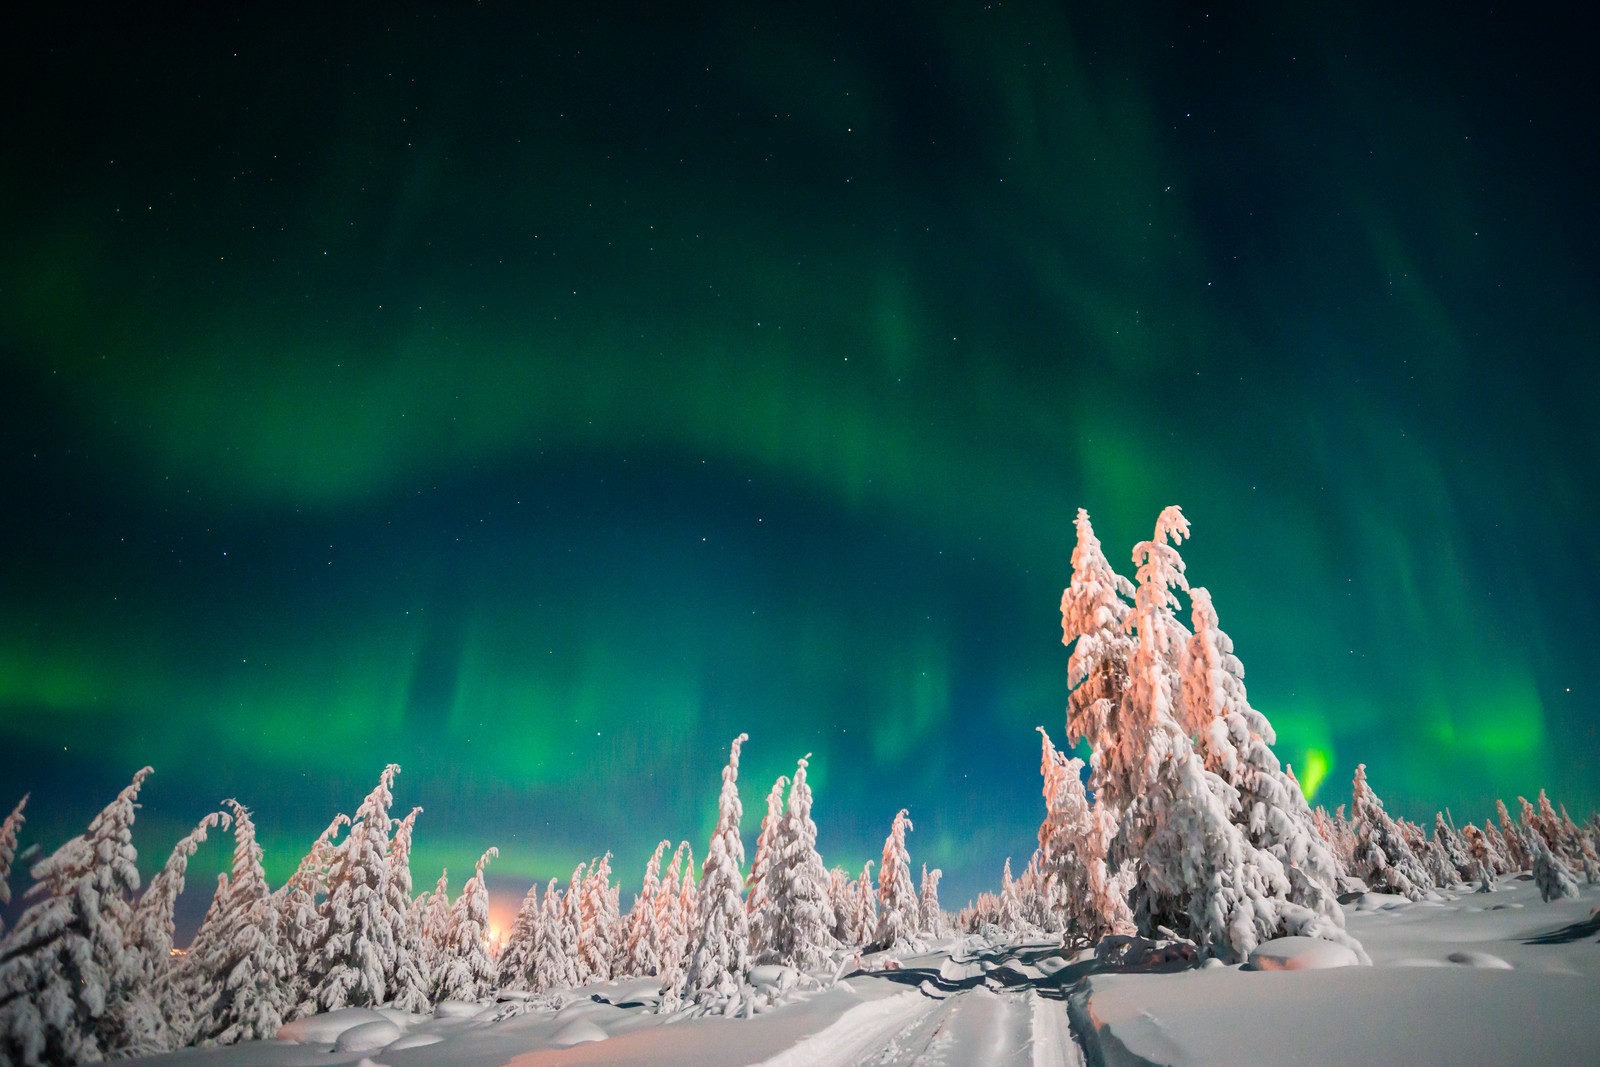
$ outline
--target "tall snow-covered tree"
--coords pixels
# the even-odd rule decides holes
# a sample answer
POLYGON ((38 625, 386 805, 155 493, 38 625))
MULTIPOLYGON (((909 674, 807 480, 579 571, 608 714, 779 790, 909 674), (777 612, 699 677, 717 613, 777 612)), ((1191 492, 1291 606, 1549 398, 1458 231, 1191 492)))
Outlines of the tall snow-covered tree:
POLYGON ((1556 899, 1578 898, 1579 890, 1571 870, 1560 855, 1550 847, 1540 832, 1532 835, 1534 858, 1531 872, 1541 895, 1542 900, 1546 902, 1556 899))
POLYGON ((648 861, 639 895, 628 915, 623 970, 626 975, 645 977, 661 975, 668 950, 665 943, 667 935, 663 928, 658 904, 662 889, 661 864, 664 852, 671 844, 670 840, 661 840, 648 861))
POLYGON ((409 923, 418 932, 419 966, 431 1002, 441 961, 448 947, 450 931, 451 903, 448 888, 448 871, 443 869, 432 892, 423 894, 413 903, 409 923))
MULTIPOLYGON (((10 870, 15 858, 18 837, 25 821, 24 810, 31 794, 25 794, 0 826, 0 910, 11 903, 11 893, 8 882, 10 870)), ((5 927, 3 915, 0 915, 0 934, 4 933, 5 927)))
POLYGON ((1076 521, 1077 542, 1072 555, 1073 572, 1060 604, 1064 645, 1069 646, 1067 732, 1070 745, 1085 739, 1091 746, 1091 765, 1100 784, 1099 802, 1117 809, 1133 795, 1127 785, 1134 770, 1127 763, 1128 751, 1116 742, 1122 731, 1121 715, 1134 645, 1126 626, 1135 587, 1111 567, 1093 530, 1088 513, 1079 508, 1076 521))
POLYGON ((994 922, 1004 936, 1014 937, 1022 931, 1024 924, 1022 904, 1016 881, 1013 876, 1009 857, 1007 857, 1003 868, 1000 892, 998 896, 999 910, 994 922))
POLYGON ((319 1011, 333 1011, 339 1008, 371 1008, 387 1002, 390 996, 384 978, 395 950, 394 932, 399 920, 389 912, 389 805, 393 803, 394 776, 400 773, 400 764, 390 763, 358 810, 343 843, 336 849, 328 876, 328 898, 320 909, 326 925, 310 959, 311 985, 309 997, 319 1011))
MULTIPOLYGON (((546 890, 539 923, 539 933, 535 947, 533 974, 531 984, 535 993, 574 987, 579 983, 576 967, 577 947, 575 927, 566 921, 563 906, 563 897, 557 892, 557 881, 551 878, 546 890)), ((569 896, 577 891, 575 883, 569 885, 567 892, 569 896)))
POLYGON ((1338 907, 1339 864, 1316 830, 1310 807, 1292 773, 1283 768, 1271 747, 1277 737, 1268 719, 1248 703, 1242 668, 1227 634, 1221 630, 1211 596, 1203 587, 1190 589, 1192 633, 1183 658, 1181 725, 1197 742, 1206 767, 1235 790, 1238 800, 1230 815, 1252 845, 1277 857, 1289 882, 1288 900, 1319 913, 1342 929, 1344 912, 1338 907))
POLYGON ((31 868, 34 883, 25 896, 33 900, 0 944, 0 1061, 20 1067, 96 1061, 147 1046, 154 1024, 139 1012, 148 1001, 133 996, 144 964, 127 940, 133 910, 131 899, 141 885, 131 835, 140 787, 152 770, 146 766, 91 822, 85 834, 73 838, 31 868))
POLYGON ((182 968, 176 965, 172 956, 176 901, 184 890, 188 863, 212 829, 231 827, 231 819, 225 812, 215 812, 202 819, 194 829, 177 843, 160 872, 154 876, 135 906, 128 940, 138 951, 142 969, 136 984, 142 994, 154 999, 155 1010, 150 1013, 154 1024, 149 1049, 134 1050, 138 1054, 168 1051, 193 1039, 193 1001, 182 979, 182 968))
POLYGON ((387 856, 386 912, 391 923, 394 950, 385 967, 385 988, 391 1005, 400 1010, 415 1013, 425 1013, 433 1007, 428 998, 431 983, 424 971, 419 925, 412 921, 413 891, 410 856, 416 818, 424 810, 419 806, 413 808, 406 817, 395 822, 387 856))
POLYGON ((141 980, 151 985, 156 984, 170 963, 175 927, 175 905, 185 886, 188 862, 213 829, 231 827, 231 818, 221 811, 208 814, 186 835, 177 842, 160 872, 153 877, 134 907, 128 940, 139 950, 145 966, 141 980))
POLYGON ((924 946, 918 933, 921 924, 918 898, 912 882, 906 834, 914 828, 905 808, 894 816, 890 832, 885 841, 879 872, 877 928, 873 937, 873 946, 883 949, 903 948, 919 952, 924 946))
POLYGON ((1057 924, 1066 934, 1093 945, 1106 933, 1133 934, 1137 929, 1126 899, 1127 884, 1110 871, 1107 856, 1115 829, 1115 818, 1103 805, 1090 803, 1082 778, 1083 760, 1068 757, 1055 748, 1046 730, 1039 728, 1042 740, 1041 768, 1047 815, 1039 830, 1040 869, 1050 898, 1063 910, 1057 924))
POLYGON ((835 940, 841 944, 856 945, 861 943, 854 938, 855 893, 854 883, 849 874, 841 865, 829 870, 828 893, 833 916, 830 932, 835 940))
POLYGON ((742 896, 744 847, 738 830, 743 810, 736 787, 740 750, 748 735, 741 733, 731 744, 729 760, 722 773, 718 820, 709 845, 700 883, 685 982, 686 994, 701 1011, 733 1013, 742 1005, 742 991, 750 965, 748 921, 742 896))
POLYGON ((289 880, 275 895, 280 915, 279 927, 281 950, 291 969, 288 1000, 291 1005, 289 1018, 315 1011, 315 1005, 309 999, 308 973, 313 952, 323 936, 327 923, 320 910, 320 904, 328 889, 327 877, 335 852, 334 839, 342 828, 350 825, 350 816, 341 813, 335 816, 314 842, 289 880))
POLYGON ((663 988, 673 984, 681 992, 687 959, 691 925, 696 894, 692 882, 694 859, 690 843, 683 840, 675 851, 658 897, 658 918, 663 934, 663 959, 662 964, 663 988))
POLYGON ((771 943, 774 960, 803 969, 821 967, 834 949, 832 904, 829 895, 829 877, 816 846, 817 828, 811 814, 813 799, 807 776, 809 755, 799 759, 775 845, 776 859, 767 880, 775 904, 771 943))
POLYGON ((775 781, 770 791, 747 881, 746 908, 750 933, 750 957, 759 964, 778 960, 778 953, 774 944, 781 919, 774 893, 773 876, 778 860, 778 850, 784 815, 784 791, 790 780, 781 774, 775 781))
POLYGON ((1364 764, 1357 764, 1352 787, 1352 823, 1356 838, 1352 858, 1352 872, 1375 891, 1403 894, 1410 900, 1420 900, 1430 886, 1427 871, 1408 843, 1395 821, 1386 814, 1381 800, 1368 784, 1364 764))
POLYGON ((490 847, 478 860, 473 878, 469 879, 451 909, 449 931, 434 976, 433 1001, 444 1000, 481 1001, 489 995, 495 979, 495 968, 488 951, 489 912, 484 870, 488 863, 498 856, 498 848, 490 847))
POLYGON ((1497 799, 1496 804, 1501 834, 1506 846, 1506 851, 1515 871, 1531 870, 1532 850, 1525 833, 1514 823, 1503 800, 1497 799))
POLYGON ((611 853, 607 852, 603 857, 591 863, 587 874, 582 881, 579 899, 580 927, 578 950, 586 981, 605 981, 611 979, 618 952, 620 918, 617 912, 614 888, 610 883, 611 869, 610 865, 611 853))
POLYGON ((582 949, 584 921, 582 903, 583 897, 582 888, 589 864, 579 864, 570 877, 567 891, 561 898, 558 905, 558 917, 564 928, 563 938, 570 940, 575 981, 574 985, 584 985, 592 978, 587 959, 582 949))
POLYGON ((1496 870, 1489 841, 1482 829, 1469 822, 1462 832, 1465 845, 1473 865, 1473 876, 1479 883, 1478 892, 1488 893, 1494 890, 1496 882, 1496 870))
POLYGON ((213 922, 205 926, 191 947, 188 959, 198 980, 190 987, 196 1006, 196 1039, 206 1043, 231 1044, 242 1040, 271 1039, 282 1024, 287 1010, 289 964, 282 954, 278 930, 279 912, 266 881, 260 848, 249 808, 232 799, 225 803, 232 809, 235 847, 226 895, 213 922))
POLYGON ((923 864, 918 895, 921 932, 930 937, 939 937, 945 935, 943 916, 938 897, 938 885, 942 878, 942 870, 937 868, 931 871, 923 864))
POLYGON ((854 900, 850 933, 847 943, 853 946, 866 947, 873 939, 878 927, 877 890, 870 873, 875 861, 867 860, 854 884, 854 900))
POLYGON ((499 989, 510 991, 529 991, 532 977, 539 932, 540 908, 537 882, 535 882, 524 897, 514 920, 511 931, 496 961, 496 983, 499 989))

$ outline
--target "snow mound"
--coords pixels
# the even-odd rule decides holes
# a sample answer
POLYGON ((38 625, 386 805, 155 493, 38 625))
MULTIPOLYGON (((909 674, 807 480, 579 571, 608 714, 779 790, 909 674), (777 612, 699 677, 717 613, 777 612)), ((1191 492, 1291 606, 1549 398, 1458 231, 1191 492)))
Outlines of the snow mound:
POLYGON ((1491 969, 1512 970, 1514 966, 1502 958, 1486 952, 1461 950, 1450 953, 1447 958, 1449 962, 1469 967, 1491 969))
POLYGON ((1346 946, 1322 939, 1300 936, 1288 936, 1265 942, 1252 951, 1248 959, 1248 969, 1264 971, 1305 970, 1325 969, 1358 965, 1359 961, 1353 950, 1346 946))
POLYGON ((444 1040, 443 1034, 421 1032, 407 1034, 392 1042, 386 1047, 385 1051, 393 1051, 421 1047, 438 1043, 444 1040))
POLYGON ((482 1009, 482 1005, 477 1003, 450 999, 440 1000, 436 1006, 433 1014, 435 1019, 471 1019, 478 1015, 482 1009))
MULTIPOLYGON (((347 1008, 311 1016, 286 1023, 278 1029, 276 1040, 312 1044, 331 1044, 337 1041, 344 1032, 354 1027, 376 1022, 394 1026, 386 1017, 377 1011, 361 1008, 347 1008)), ((395 1036, 399 1036, 399 1027, 394 1027, 395 1036)))
POLYGON ((340 1033, 333 1048, 338 1052, 369 1051, 384 1048, 403 1036, 399 1027, 385 1017, 353 1026, 340 1033))
POLYGON ((942 981, 952 984, 959 984, 969 979, 980 977, 983 972, 981 964, 976 961, 958 961, 953 958, 948 958, 939 965, 938 972, 942 981))
POLYGON ((607 1040, 609 1036, 600 1026, 587 1019, 579 1018, 565 1025, 550 1038, 550 1043, 557 1047, 569 1047, 580 1044, 607 1040))

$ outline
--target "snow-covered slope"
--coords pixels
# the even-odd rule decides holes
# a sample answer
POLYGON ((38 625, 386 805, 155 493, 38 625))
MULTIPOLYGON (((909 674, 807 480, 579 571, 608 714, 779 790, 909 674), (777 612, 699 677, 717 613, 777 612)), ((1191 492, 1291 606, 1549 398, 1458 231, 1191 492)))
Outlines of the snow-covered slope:
POLYGON ((748 1020, 657 1015, 654 980, 599 983, 553 998, 481 1006, 447 1002, 433 1017, 361 1010, 317 1016, 287 1026, 279 1040, 176 1053, 143 1063, 200 1066, 385 1064, 391 1067, 536 1067, 540 1065, 694 1064, 709 1067, 846 1067, 857 1064, 899 1065, 1258 1064, 1573 1064, 1593 1062, 1600 1035, 1595 989, 1600 986, 1600 887, 1584 886, 1579 899, 1543 903, 1530 880, 1510 880, 1495 894, 1456 893, 1412 903, 1400 897, 1369 894, 1345 905, 1349 927, 1373 958, 1373 966, 1342 966, 1326 944, 1267 946, 1258 966, 1113 971, 1087 957, 1068 958, 1048 943, 999 946, 961 938, 819 990, 789 988, 793 973, 766 967, 756 977, 775 994, 776 1006, 748 1020))

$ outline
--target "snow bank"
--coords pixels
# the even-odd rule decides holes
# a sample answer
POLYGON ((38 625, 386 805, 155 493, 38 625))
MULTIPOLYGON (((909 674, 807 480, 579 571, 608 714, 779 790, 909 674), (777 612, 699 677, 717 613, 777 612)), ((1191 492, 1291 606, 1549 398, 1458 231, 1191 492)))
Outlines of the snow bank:
POLYGON ((1324 969, 1357 965, 1359 961, 1354 951, 1348 947, 1329 941, 1310 937, 1293 936, 1275 939, 1264 943, 1251 952, 1247 962, 1247 969, 1263 971, 1306 970, 1324 969))

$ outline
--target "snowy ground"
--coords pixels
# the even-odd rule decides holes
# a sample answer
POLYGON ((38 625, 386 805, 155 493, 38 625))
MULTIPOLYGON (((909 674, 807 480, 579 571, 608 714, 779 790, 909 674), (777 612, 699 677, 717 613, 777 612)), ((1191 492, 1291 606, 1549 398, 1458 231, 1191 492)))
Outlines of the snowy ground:
POLYGON ((445 1005, 437 1018, 355 1010, 291 1023, 277 1041, 179 1053, 141 1062, 171 1066, 382 1064, 392 1067, 536 1067, 540 1065, 694 1064, 709 1067, 844 1067, 848 1065, 1293 1064, 1579 1064, 1600 1062, 1600 891, 1586 885, 1580 899, 1543 904, 1530 881, 1511 880, 1493 894, 1460 893, 1414 904, 1395 897, 1368 895, 1345 906, 1350 927, 1373 958, 1374 967, 1327 967, 1327 953, 1280 952, 1289 969, 1267 970, 1216 966, 1172 971, 1108 971, 1089 959, 1068 960, 1051 944, 996 945, 960 938, 892 969, 854 975, 826 990, 785 993, 778 1006, 749 1020, 664 1018, 650 1010, 655 1001, 653 981, 602 983, 570 993, 562 1006, 538 1006, 512 1019, 489 1021, 507 1005, 445 1005))

